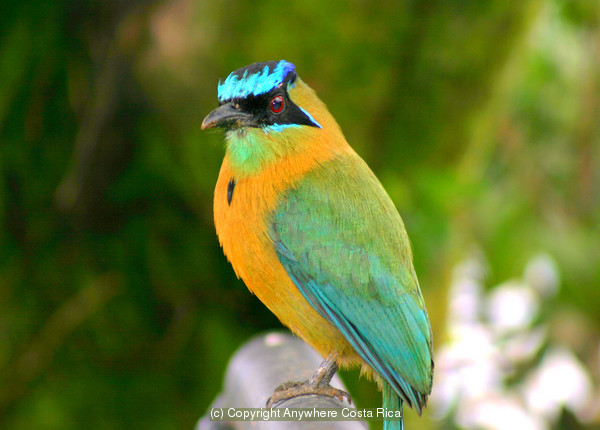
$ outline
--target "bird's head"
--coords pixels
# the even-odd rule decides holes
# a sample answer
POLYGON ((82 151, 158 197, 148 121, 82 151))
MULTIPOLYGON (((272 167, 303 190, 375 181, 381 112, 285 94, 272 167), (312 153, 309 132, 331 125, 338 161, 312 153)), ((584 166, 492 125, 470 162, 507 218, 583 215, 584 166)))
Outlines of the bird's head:
POLYGON ((306 85, 297 75, 293 64, 282 60, 266 62, 255 63, 232 72, 223 82, 219 82, 218 89, 219 107, 207 115, 202 124, 202 129, 215 128, 222 128, 226 130, 227 151, 232 163, 239 169, 248 173, 259 169, 269 162, 296 152, 307 150, 323 141, 328 133, 341 133, 335 121, 311 88, 306 85))

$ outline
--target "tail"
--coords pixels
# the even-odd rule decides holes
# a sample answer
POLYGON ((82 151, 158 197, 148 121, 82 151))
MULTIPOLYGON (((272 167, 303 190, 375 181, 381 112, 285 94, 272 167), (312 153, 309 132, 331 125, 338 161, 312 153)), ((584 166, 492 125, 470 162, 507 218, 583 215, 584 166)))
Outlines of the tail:
POLYGON ((382 395, 383 393, 383 407, 385 411, 389 414, 399 410, 400 412, 400 421, 396 418, 393 420, 384 420, 384 430, 404 430, 403 419, 403 411, 402 407, 403 403, 401 399, 391 386, 385 380, 383 383, 382 395))

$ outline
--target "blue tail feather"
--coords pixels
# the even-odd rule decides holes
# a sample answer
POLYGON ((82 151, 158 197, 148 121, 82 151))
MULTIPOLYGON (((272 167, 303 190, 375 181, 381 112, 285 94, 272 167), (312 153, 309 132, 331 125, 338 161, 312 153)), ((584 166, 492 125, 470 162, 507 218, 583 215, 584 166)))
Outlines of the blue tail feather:
POLYGON ((402 400, 394 390, 390 384, 384 381, 383 384, 383 388, 382 392, 383 396, 383 405, 384 409, 389 410, 400 410, 402 417, 400 420, 388 420, 384 421, 384 430, 404 430, 403 417, 403 404, 402 400))

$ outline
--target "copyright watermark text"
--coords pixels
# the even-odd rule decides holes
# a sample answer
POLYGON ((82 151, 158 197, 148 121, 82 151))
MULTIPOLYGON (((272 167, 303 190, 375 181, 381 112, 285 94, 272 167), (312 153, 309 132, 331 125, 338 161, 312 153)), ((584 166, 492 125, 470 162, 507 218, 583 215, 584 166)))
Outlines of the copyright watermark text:
POLYGON ((361 409, 353 408, 267 408, 245 408, 221 407, 221 408, 210 408, 210 417, 211 421, 381 421, 385 420, 392 421, 402 419, 402 411, 397 409, 375 408, 365 408, 361 409))

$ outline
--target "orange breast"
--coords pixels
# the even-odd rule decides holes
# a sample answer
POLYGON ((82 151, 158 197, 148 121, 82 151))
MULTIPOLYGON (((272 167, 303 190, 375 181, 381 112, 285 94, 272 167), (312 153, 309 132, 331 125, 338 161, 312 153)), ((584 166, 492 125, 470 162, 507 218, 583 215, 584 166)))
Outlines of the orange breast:
POLYGON ((319 154, 311 153, 310 158, 298 156, 289 157, 264 169, 258 174, 244 178, 236 178, 226 155, 224 160, 216 187, 214 199, 214 211, 216 230, 225 254, 231 263, 238 277, 242 279, 250 290, 288 327, 324 356, 334 353, 341 358, 343 364, 351 364, 359 360, 353 349, 338 330, 315 311, 298 290, 277 258, 273 243, 268 236, 268 224, 270 216, 284 192, 318 162, 331 158, 333 154, 319 154), (231 197, 231 203, 228 202, 228 185, 233 178, 236 182, 231 197))

